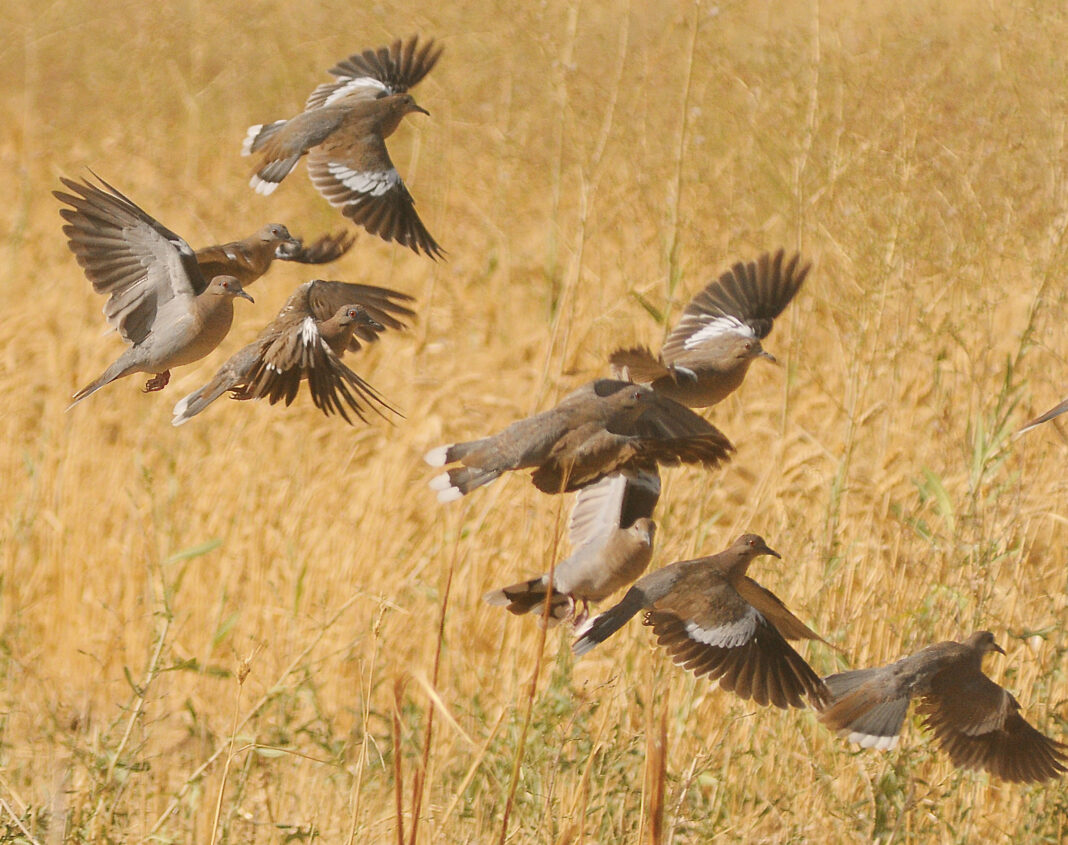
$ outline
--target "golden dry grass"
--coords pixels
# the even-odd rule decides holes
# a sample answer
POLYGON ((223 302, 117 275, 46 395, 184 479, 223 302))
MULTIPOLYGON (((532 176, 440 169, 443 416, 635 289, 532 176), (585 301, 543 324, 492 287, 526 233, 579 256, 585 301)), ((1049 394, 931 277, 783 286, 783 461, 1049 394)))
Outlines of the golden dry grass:
POLYGON ((410 3, 56 2, 6 3, 0 59, 0 154, 8 199, 0 209, 4 279, 0 287, 0 562, 0 832, 4 841, 87 841, 388 842, 415 835, 419 842, 494 842, 514 842, 636 842, 769 841, 1051 842, 1068 837, 1068 786, 1017 787, 953 769, 913 724, 892 754, 855 753, 804 713, 759 710, 668 665, 637 622, 576 664, 564 636, 482 604, 483 591, 544 570, 561 551, 566 500, 541 496, 518 474, 446 508, 435 503, 420 456, 431 445, 494 431, 605 371, 605 356, 617 343, 657 342, 688 297, 729 262, 783 245, 802 249, 816 270, 767 343, 785 367, 755 366, 742 390, 710 413, 739 449, 723 472, 670 471, 659 509, 658 563, 719 550, 743 529, 762 532, 785 560, 757 562, 755 574, 846 653, 804 648, 817 670, 887 661, 928 642, 990 627, 1009 651, 987 667, 1018 696, 1029 719, 1056 737, 1068 737, 1065 427, 1051 423, 1015 442, 1010 432, 1063 397, 1068 129, 1068 12, 1058 3, 819 2, 694 4, 526 2, 410 3), (269 199, 252 194, 238 149, 247 124, 290 115, 337 58, 415 31, 442 39, 447 53, 416 95, 433 116, 409 118, 390 144, 429 228, 450 254, 441 265, 366 237, 327 276, 394 286, 419 297, 419 325, 363 354, 354 366, 406 413, 406 420, 349 428, 299 400, 291 409, 222 401, 182 429, 170 427, 170 408, 266 320, 309 271, 282 265, 257 286, 225 346, 158 395, 140 395, 138 378, 120 381, 66 414, 69 397, 121 351, 64 240, 51 189, 90 166, 195 245, 236 238, 273 219, 308 237, 343 224, 298 171, 269 199))

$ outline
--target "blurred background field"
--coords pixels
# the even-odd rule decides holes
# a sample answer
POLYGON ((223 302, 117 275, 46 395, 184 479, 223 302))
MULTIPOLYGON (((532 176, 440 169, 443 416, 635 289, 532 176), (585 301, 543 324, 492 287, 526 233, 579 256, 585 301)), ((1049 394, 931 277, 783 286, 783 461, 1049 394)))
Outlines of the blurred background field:
POLYGON ((1040 729, 1068 738, 1067 423, 1050 423, 1014 442, 1011 432, 1068 392, 1065 277, 1068 194, 1068 11, 1059 3, 806 2, 697 4, 542 2, 118 2, 2 3, 0 159, 7 197, 0 210, 0 841, 398 842, 491 842, 1058 842, 1068 836, 1068 782, 1020 788, 954 770, 913 724, 891 754, 857 753, 820 727, 811 713, 757 709, 669 665, 637 621, 581 661, 571 659, 568 636, 482 604, 484 591, 542 572, 566 549, 567 498, 541 496, 520 473, 447 507, 436 504, 421 455, 432 446, 493 432, 604 372, 615 345, 659 342, 689 296, 729 264, 781 246, 802 250, 815 269, 765 345, 784 366, 754 365, 744 387, 708 415, 738 446, 734 461, 713 475, 686 468, 667 473, 654 565, 720 550, 745 529, 762 533, 784 560, 760 559, 752 573, 836 646, 801 648, 819 672, 888 661, 928 643, 989 627, 1009 653, 987 663, 1040 729), (347 224, 310 186, 302 166, 268 199, 250 192, 239 148, 247 125, 293 115, 337 59, 418 32, 445 44, 443 60, 414 93, 432 116, 410 116, 389 144, 428 228, 449 254, 441 264, 366 236, 323 277, 393 286, 418 297, 419 321, 352 363, 406 418, 351 427, 318 413, 303 394, 290 409, 222 400, 183 428, 170 427, 171 406, 259 329, 313 269, 277 265, 237 310, 233 334, 209 360, 177 371, 165 393, 142 396, 140 376, 118 381, 67 414, 68 399, 122 351, 64 240, 52 189, 92 168, 196 247, 238 238, 273 220, 308 238, 347 224))

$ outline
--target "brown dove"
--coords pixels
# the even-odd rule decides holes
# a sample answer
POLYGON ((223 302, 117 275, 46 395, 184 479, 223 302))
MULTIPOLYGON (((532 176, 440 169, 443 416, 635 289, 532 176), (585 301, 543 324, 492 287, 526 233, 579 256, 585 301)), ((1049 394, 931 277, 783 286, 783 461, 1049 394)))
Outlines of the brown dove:
POLYGON ((261 332, 257 339, 227 360, 208 384, 180 400, 174 408, 173 426, 183 424, 228 390, 234 399, 266 399, 272 404, 282 400, 288 406, 294 399, 303 380, 308 383, 313 403, 327 415, 336 412, 350 423, 349 409, 364 421, 366 408, 393 410, 371 386, 340 360, 346 351, 358 351, 362 342, 373 342, 385 328, 405 328, 403 320, 415 314, 403 304, 412 298, 399 292, 375 286, 316 280, 300 286, 290 297, 274 320, 261 332))
POLYGON ((646 610, 642 623, 651 627, 659 645, 667 650, 673 661, 700 676, 719 681, 720 687, 762 705, 804 707, 803 696, 818 710, 830 698, 824 683, 786 640, 822 639, 793 615, 777 597, 745 574, 751 561, 759 555, 781 556, 756 534, 744 534, 726 550, 715 555, 674 563, 640 578, 614 607, 588 621, 577 633, 572 648, 579 657, 609 637, 641 610, 646 610))
POLYGON ((337 80, 318 86, 308 98, 304 111, 291 119, 250 126, 242 150, 243 155, 259 154, 259 161, 249 184, 260 194, 270 194, 306 153, 310 179, 323 196, 356 224, 387 241, 394 241, 436 259, 444 253, 415 212, 414 201, 390 158, 385 142, 408 113, 430 114, 407 93, 435 66, 443 50, 431 40, 419 46, 417 35, 405 42, 395 41, 391 47, 354 54, 329 70, 337 80))
MULTIPOLYGON (((652 556, 652 544, 656 526, 651 518, 660 494, 660 478, 655 464, 649 469, 626 467, 578 491, 569 522, 569 536, 573 553, 554 567, 549 624, 573 617, 575 624, 579 624, 587 618, 589 602, 598 602, 637 579, 647 568, 652 556), (583 605, 581 612, 574 614, 578 601, 583 605)), ((549 576, 545 575, 487 593, 483 599, 491 605, 503 606, 514 614, 541 613, 548 590, 549 576)))
POLYGON ((168 384, 171 368, 192 363, 211 353, 228 334, 233 321, 233 298, 240 297, 253 301, 233 275, 204 276, 188 243, 154 219, 102 178, 100 186, 61 178, 62 184, 73 193, 52 192, 66 206, 60 210, 69 246, 96 292, 109 296, 103 311, 107 321, 130 346, 101 376, 75 394, 72 406, 114 380, 138 372, 155 374, 145 385, 146 392, 160 390, 168 384))
POLYGON ((266 274, 275 259, 306 264, 319 264, 332 262, 346 253, 354 241, 354 235, 346 232, 324 235, 307 246, 302 240, 291 235, 286 227, 280 224, 272 223, 261 227, 257 232, 242 240, 201 248, 196 251, 196 258, 202 274, 209 279, 217 275, 230 275, 239 279, 244 289, 266 274))
POLYGON ((1067 771, 1066 746, 1047 737, 1021 717, 1017 700, 1006 690, 991 680, 982 671, 983 656, 990 652, 1005 654, 990 631, 977 631, 962 642, 944 641, 924 648, 889 665, 834 674, 823 680, 834 698, 819 717, 831 729, 863 747, 884 750, 895 747, 911 700, 919 699, 918 711, 940 746, 956 766, 967 769, 984 769, 997 777, 1010 782, 1033 782, 1049 780, 1067 771))
POLYGON ((795 253, 785 264, 783 249, 773 254, 764 254, 754 262, 736 264, 719 278, 713 281, 690 302, 677 325, 667 337, 658 357, 645 347, 618 349, 609 357, 616 377, 649 384, 659 393, 694 408, 711 406, 721 401, 741 385, 752 361, 760 357, 775 361, 774 357, 763 349, 761 342, 770 333, 774 320, 798 292, 810 269, 795 253))
POLYGON ((592 483, 633 461, 640 465, 696 463, 712 468, 727 459, 734 447, 715 427, 686 407, 659 395, 647 386, 603 378, 575 390, 552 409, 517 422, 492 437, 439 447, 427 453, 424 460, 432 466, 462 463, 430 481, 441 502, 452 501, 494 480, 506 471, 533 468, 532 480, 538 489, 548 493, 571 492, 592 483))

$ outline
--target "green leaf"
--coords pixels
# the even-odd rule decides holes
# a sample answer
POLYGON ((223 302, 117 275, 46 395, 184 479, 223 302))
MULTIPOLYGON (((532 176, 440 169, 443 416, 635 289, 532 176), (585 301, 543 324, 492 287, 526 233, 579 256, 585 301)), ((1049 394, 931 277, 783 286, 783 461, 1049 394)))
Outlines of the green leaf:
POLYGON ((222 542, 222 538, 216 538, 173 554, 164 561, 164 566, 203 555, 221 546, 222 542))

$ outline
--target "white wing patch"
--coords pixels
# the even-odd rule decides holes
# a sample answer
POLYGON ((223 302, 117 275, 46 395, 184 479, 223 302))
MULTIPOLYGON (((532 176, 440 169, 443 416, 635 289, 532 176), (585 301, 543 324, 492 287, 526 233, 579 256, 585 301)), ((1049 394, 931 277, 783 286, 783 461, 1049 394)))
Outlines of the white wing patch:
POLYGON ((371 77, 359 77, 349 79, 340 85, 323 101, 322 106, 329 106, 341 99, 355 93, 360 93, 369 98, 374 98, 389 90, 384 83, 371 77))
POLYGON ((736 334, 752 338, 756 337, 752 328, 746 323, 731 316, 721 316, 710 320, 686 339, 683 347, 687 350, 694 349, 706 341, 729 334, 736 334))
POLYGON ((879 750, 889 750, 895 748, 898 742, 899 737, 897 735, 891 736, 875 736, 856 731, 851 732, 840 732, 846 735, 849 741, 857 744, 864 748, 869 748, 879 750))
POLYGON ((762 615, 754 608, 750 607, 742 617, 728 624, 711 629, 705 629, 690 620, 686 622, 685 629, 689 637, 695 641, 721 648, 735 648, 743 645, 753 637, 759 623, 763 621, 762 615))
POLYGON ((329 162, 326 167, 330 175, 350 190, 362 194, 374 196, 381 196, 396 186, 401 180, 398 173, 394 168, 387 171, 358 171, 338 162, 329 162))
POLYGON ((307 316, 301 323, 299 332, 300 342, 306 346, 314 346, 320 339, 320 333, 317 325, 313 317, 307 316))

